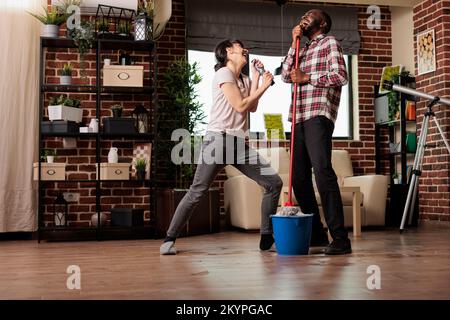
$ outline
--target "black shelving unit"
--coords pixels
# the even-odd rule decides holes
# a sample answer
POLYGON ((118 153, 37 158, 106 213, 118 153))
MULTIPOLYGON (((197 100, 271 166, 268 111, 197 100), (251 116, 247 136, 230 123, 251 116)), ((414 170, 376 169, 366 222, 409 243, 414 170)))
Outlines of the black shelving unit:
MULTIPOLYGON (((409 185, 408 176, 408 159, 409 157, 411 167, 414 159, 415 152, 408 152, 406 143, 407 129, 408 125, 414 124, 414 132, 416 132, 416 120, 406 120, 406 101, 414 101, 414 107, 416 107, 416 99, 412 96, 398 92, 400 104, 399 107, 400 115, 400 119, 383 122, 375 124, 376 174, 383 174, 382 161, 387 159, 389 163, 390 186, 389 189, 390 201, 386 219, 386 226, 399 227, 402 212, 405 203, 409 185), (400 143, 400 150, 396 152, 383 152, 382 149, 386 146, 381 139, 382 131, 387 128, 389 138, 387 142, 400 143), (399 184, 394 184, 393 177, 394 173, 397 172, 397 164, 400 160, 400 167, 401 179, 399 184), (396 142, 396 131, 400 130, 399 139, 396 142)), ((414 87, 415 78, 410 76, 403 76, 399 75, 399 84, 403 86, 410 86, 414 87)), ((378 86, 374 86, 375 97, 378 97, 378 86)), ((415 215, 417 216, 418 203, 416 201, 416 210, 415 215)))
POLYGON ((155 44, 151 41, 141 42, 136 42, 132 40, 99 39, 94 42, 93 49, 96 53, 96 85, 58 85, 45 83, 45 58, 46 48, 76 48, 74 40, 63 38, 40 38, 40 94, 39 113, 40 125, 44 119, 44 101, 46 93, 88 93, 96 95, 96 116, 99 120, 99 128, 101 123, 101 104, 103 95, 123 94, 138 95, 150 95, 150 104, 153 108, 153 113, 150 118, 152 122, 150 126, 152 132, 146 133, 122 134, 114 134, 101 132, 95 133, 42 133, 41 124, 39 128, 39 156, 44 146, 45 138, 54 137, 65 137, 91 139, 96 141, 96 147, 97 179, 42 180, 41 171, 41 156, 38 157, 38 241, 51 239, 68 240, 143 238, 153 237, 156 229, 156 193, 157 183, 155 179, 135 180, 101 180, 100 169, 102 141, 113 140, 150 142, 152 147, 151 153, 150 176, 156 177, 157 166, 156 155, 156 130, 157 126, 156 94, 152 84, 156 82, 156 59, 154 53, 155 44), (73 226, 46 226, 44 219, 45 210, 44 201, 46 184, 57 183, 63 185, 68 183, 95 184, 96 201, 95 206, 98 219, 100 222, 102 189, 106 183, 137 184, 149 189, 149 204, 150 220, 149 224, 142 226, 125 227, 105 226, 100 223, 93 227, 73 226), (102 87, 101 68, 101 53, 108 50, 118 50, 120 49, 135 52, 146 52, 149 56, 150 74, 149 85, 142 87, 102 87))
MULTIPOLYGON (((388 159, 389 161, 389 169, 391 182, 391 186, 393 183, 392 175, 397 171, 396 162, 400 157, 401 167, 401 184, 408 184, 407 177, 407 156, 413 156, 415 153, 407 151, 406 139, 407 131, 407 125, 411 123, 416 123, 416 120, 406 120, 406 102, 411 101, 415 102, 415 97, 401 93, 397 93, 399 96, 400 106, 400 119, 388 121, 380 123, 376 123, 375 127, 376 161, 376 173, 381 174, 382 168, 381 161, 388 159), (389 142, 396 142, 396 130, 400 129, 400 138, 398 142, 400 143, 400 151, 396 152, 383 153, 382 150, 381 132, 383 128, 388 128, 389 134, 389 142)), ((404 86, 409 86, 415 82, 415 78, 408 76, 399 76, 399 83, 404 86)), ((378 92, 377 87, 375 87, 373 91, 378 92)))

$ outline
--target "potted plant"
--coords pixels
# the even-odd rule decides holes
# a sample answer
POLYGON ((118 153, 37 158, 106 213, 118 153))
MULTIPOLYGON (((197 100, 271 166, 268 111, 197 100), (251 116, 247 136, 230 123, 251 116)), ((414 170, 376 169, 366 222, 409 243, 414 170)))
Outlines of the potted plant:
POLYGON ((394 173, 392 176, 392 177, 394 184, 399 184, 400 182, 399 175, 398 173, 394 173))
POLYGON ((46 161, 48 163, 54 163, 54 162, 56 155, 56 150, 50 149, 43 149, 41 152, 41 159, 42 161, 46 161))
POLYGON ((125 37, 129 35, 130 31, 130 26, 128 21, 120 21, 118 26, 118 30, 117 31, 120 36, 124 36, 125 37))
POLYGON ((71 85, 72 81, 72 70, 73 70, 72 66, 69 61, 69 63, 65 64, 64 65, 61 71, 60 82, 61 85, 71 85))
MULTIPOLYGON (((159 150, 165 154, 170 154, 171 150, 176 143, 171 142, 171 135, 174 129, 184 128, 190 132, 192 136, 191 143, 192 149, 195 141, 196 127, 199 124, 204 124, 205 117, 201 103, 197 100, 198 96, 195 87, 202 80, 197 71, 197 63, 190 64, 185 58, 181 58, 174 61, 169 67, 164 75, 163 91, 169 98, 165 105, 165 109, 169 114, 170 123, 165 121, 159 122, 161 126, 160 134, 161 136, 159 140, 162 144, 159 150)), ((171 179, 175 178, 175 182, 176 188, 188 188, 193 177, 195 169, 193 164, 186 164, 179 166, 172 164, 174 177, 169 178, 171 179)))
POLYGON ((121 117, 123 108, 122 105, 118 104, 114 104, 111 108, 113 115, 114 118, 119 118, 121 117))
POLYGON ((135 167, 138 181, 139 180, 144 180, 146 175, 146 169, 147 163, 145 159, 141 158, 135 161, 135 167))
POLYGON ((104 34, 109 33, 109 24, 107 19, 103 18, 100 21, 98 28, 98 33, 100 34, 104 34))
POLYGON ((52 6, 48 8, 45 6, 43 6, 44 12, 43 14, 36 14, 31 12, 27 12, 44 24, 43 31, 42 29, 41 36, 44 37, 58 37, 60 25, 61 25, 65 22, 67 17, 65 13, 61 9, 60 7, 56 6, 52 6))
POLYGON ((48 111, 50 121, 58 120, 73 121, 79 123, 82 121, 82 110, 79 108, 81 104, 80 100, 76 99, 71 99, 64 95, 60 95, 59 97, 55 96, 50 98, 49 102, 48 111))

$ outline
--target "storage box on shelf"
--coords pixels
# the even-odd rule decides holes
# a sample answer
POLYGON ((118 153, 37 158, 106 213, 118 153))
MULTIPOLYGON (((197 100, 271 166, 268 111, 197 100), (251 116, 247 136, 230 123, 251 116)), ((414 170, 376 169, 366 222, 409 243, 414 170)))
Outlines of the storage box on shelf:
MULTIPOLYGON (((64 163, 48 163, 42 162, 41 165, 41 180, 49 181, 56 180, 65 180, 65 170, 66 164, 64 163)), ((38 170, 39 163, 34 163, 33 166, 33 172, 34 180, 38 180, 39 177, 38 170)))
POLYGON ((143 66, 129 65, 111 65, 103 67, 103 86, 131 87, 143 87, 143 72, 144 68, 143 66))
POLYGON ((77 123, 73 121, 55 120, 57 121, 43 121, 41 127, 41 131, 43 134, 54 133, 52 134, 62 133, 60 134, 69 133, 78 133, 79 131, 80 125, 77 123))
POLYGON ((129 180, 130 178, 130 164, 128 163, 100 163, 100 179, 103 180, 129 180))
POLYGON ((104 132, 108 134, 132 134, 137 133, 135 126, 135 122, 133 118, 123 118, 105 117, 107 118, 103 118, 103 122, 104 132))

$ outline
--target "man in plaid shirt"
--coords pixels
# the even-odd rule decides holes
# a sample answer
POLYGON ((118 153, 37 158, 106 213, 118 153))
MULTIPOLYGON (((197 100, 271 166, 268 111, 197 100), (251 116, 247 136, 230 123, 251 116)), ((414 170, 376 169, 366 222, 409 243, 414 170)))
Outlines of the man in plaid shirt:
MULTIPOLYGON (((293 186, 294 193, 303 212, 314 214, 311 246, 327 246, 325 254, 342 254, 351 253, 351 244, 344 224, 343 207, 336 175, 331 163, 332 137, 340 100, 341 89, 348 81, 345 63, 340 45, 334 37, 325 35, 331 30, 331 20, 328 14, 320 10, 310 10, 301 18, 300 25, 293 29, 293 39, 292 46, 283 62, 282 71, 282 80, 289 83, 294 82, 298 84, 297 100, 297 107, 295 119, 295 133, 294 151, 293 186), (318 206, 313 188, 311 167, 313 168, 325 219, 333 241, 329 244, 320 219, 318 206), (299 52, 299 69, 294 69, 296 39, 303 35, 307 36, 309 40, 304 48, 299 52)), ((289 114, 289 121, 291 121, 292 105, 289 114)))

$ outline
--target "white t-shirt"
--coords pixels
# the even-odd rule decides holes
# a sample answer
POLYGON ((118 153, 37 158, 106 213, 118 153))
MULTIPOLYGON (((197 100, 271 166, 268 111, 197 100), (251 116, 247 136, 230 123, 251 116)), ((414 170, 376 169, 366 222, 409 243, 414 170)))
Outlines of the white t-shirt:
POLYGON ((211 108, 209 125, 207 127, 207 131, 226 133, 232 135, 242 136, 242 134, 247 132, 248 126, 247 119, 248 111, 241 112, 237 112, 227 100, 220 86, 225 83, 236 83, 240 89, 242 98, 248 97, 250 93, 251 83, 248 76, 242 75, 243 81, 235 76, 235 74, 227 67, 223 67, 216 72, 212 82, 212 95, 213 103, 211 108))

